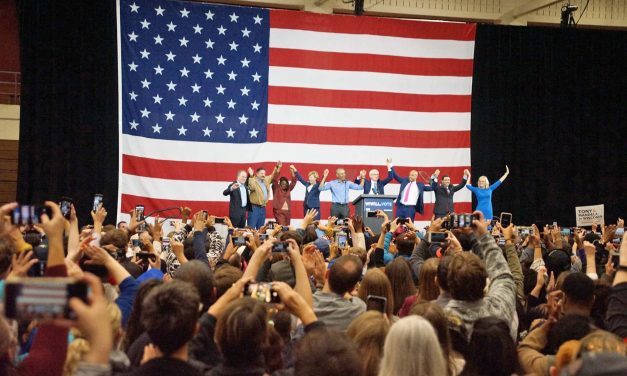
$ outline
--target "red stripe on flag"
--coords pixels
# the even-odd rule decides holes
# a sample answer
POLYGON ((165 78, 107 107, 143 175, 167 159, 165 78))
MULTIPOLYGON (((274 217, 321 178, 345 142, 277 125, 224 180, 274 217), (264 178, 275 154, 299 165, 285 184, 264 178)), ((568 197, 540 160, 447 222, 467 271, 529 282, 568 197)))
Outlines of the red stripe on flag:
MULTIPOLYGON (((156 210, 165 208, 186 206, 191 208, 193 213, 202 210, 207 210, 210 215, 221 216, 228 216, 228 202, 205 201, 173 200, 141 197, 132 195, 122 194, 121 212, 128 213, 134 209, 135 205, 140 204, 145 205, 145 213, 149 213, 156 210)), ((302 201, 292 201, 292 219, 301 219, 304 217, 302 201)), ((425 214, 421 215, 417 214, 415 218, 418 221, 426 221, 431 219, 433 208, 433 204, 429 203, 425 203, 425 214)), ((321 202, 321 218, 327 218, 330 214, 331 202, 321 202)), ((455 203, 455 210, 460 213, 471 211, 471 203, 455 203)), ((272 205, 270 202, 266 209, 266 218, 273 218, 272 205)), ((354 214, 354 207, 350 204, 351 214, 354 214)), ((172 213, 165 213, 166 215, 172 213)))
POLYGON ((276 124, 268 124, 268 130, 267 141, 272 142, 299 143, 316 144, 345 145, 381 146, 418 148, 470 148, 470 131, 413 131, 382 129, 303 126, 276 124))
POLYGON ((464 41, 475 41, 476 24, 432 22, 424 21, 403 20, 388 18, 382 18, 365 16, 359 17, 340 15, 332 15, 300 12, 296 15, 293 11, 275 10, 270 10, 270 28, 293 29, 335 33, 362 34, 410 38, 455 40, 464 41))
POLYGON ((328 52, 275 48, 271 48, 269 56, 270 67, 272 66, 347 71, 362 71, 401 74, 429 76, 463 76, 470 77, 473 73, 473 60, 424 58, 417 58, 381 55, 328 52))
POLYGON ((383 92, 336 90, 270 86, 268 90, 268 104, 293 105, 340 108, 376 109, 422 112, 471 112, 471 95, 429 95, 383 92))
MULTIPOLYGON (((205 181, 235 181, 237 170, 245 170, 249 167, 255 168, 260 167, 265 167, 267 171, 271 171, 276 162, 270 161, 251 164, 198 162, 163 160, 127 155, 122 155, 122 173, 131 175, 174 180, 205 181)), ((293 164, 305 179, 310 171, 317 171, 320 176, 326 167, 331 171, 329 179, 335 179, 335 168, 345 168, 348 179, 354 179, 361 169, 370 170, 375 168, 379 170, 382 178, 387 177, 386 165, 360 165, 320 164, 298 163, 283 161, 282 175, 289 175, 288 165, 293 164)), ((427 167, 395 166, 395 170, 399 176, 406 177, 411 169, 425 172, 429 176, 433 173, 436 167, 427 167)), ((464 169, 469 169, 469 166, 460 166, 458 167, 437 167, 441 172, 441 176, 448 175, 452 177, 454 181, 462 176, 464 169)))

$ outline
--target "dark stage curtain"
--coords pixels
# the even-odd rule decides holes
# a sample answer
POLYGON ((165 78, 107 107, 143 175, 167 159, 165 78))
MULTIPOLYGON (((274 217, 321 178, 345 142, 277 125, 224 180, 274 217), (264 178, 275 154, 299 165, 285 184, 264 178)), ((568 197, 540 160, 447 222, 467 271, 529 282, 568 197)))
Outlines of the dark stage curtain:
POLYGON ((626 215, 627 177, 627 32, 573 29, 479 25, 477 30, 474 65, 471 138, 473 185, 480 175, 487 175, 492 183, 502 175, 507 163, 511 171, 510 177, 493 195, 494 213, 512 212, 514 223, 524 224, 558 221, 559 224, 573 226, 575 221, 575 206, 605 204, 605 219, 609 222, 626 215))
POLYGON ((90 212, 94 193, 102 193, 109 213, 107 222, 111 223, 115 220, 118 182, 117 86, 116 48, 117 43, 115 1, 79 1, 22 0, 17 2, 21 44, 22 91, 18 185, 18 200, 23 203, 40 203, 47 199, 57 201, 62 194, 72 197, 76 202, 80 223, 91 222, 90 212))

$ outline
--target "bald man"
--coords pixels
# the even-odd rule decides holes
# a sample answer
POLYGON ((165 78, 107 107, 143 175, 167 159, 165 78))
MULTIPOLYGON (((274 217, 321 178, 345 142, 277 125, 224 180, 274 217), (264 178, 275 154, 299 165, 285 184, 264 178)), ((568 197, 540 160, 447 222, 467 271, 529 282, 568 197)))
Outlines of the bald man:
POLYGON ((349 190, 363 190, 365 178, 365 171, 361 171, 361 182, 359 185, 350 181, 346 180, 346 172, 344 168, 338 168, 336 171, 336 180, 333 180, 326 183, 319 188, 320 191, 331 190, 332 196, 331 216, 333 216, 339 219, 348 217, 350 213, 349 205, 349 190))
MULTIPOLYGON (((410 218, 413 222, 416 212, 424 215, 423 191, 433 191, 436 185, 438 184, 433 182, 441 172, 437 169, 432 176, 431 183, 430 185, 426 185, 417 181, 418 173, 416 170, 411 170, 407 178, 402 178, 397 175, 393 167, 391 167, 391 173, 393 178, 401 184, 399 194, 396 200, 396 217, 403 218, 410 218)), ((391 165, 391 160, 388 161, 391 165)))
MULTIPOLYGON (((378 170, 374 169, 370 170, 369 175, 370 179, 365 179, 364 186, 364 194, 385 194, 384 189, 387 184, 393 179, 390 168, 391 164, 391 159, 387 159, 387 167, 388 173, 386 178, 380 181, 380 175, 378 170)), ((355 179, 355 184, 360 184, 362 179, 361 176, 366 174, 364 169, 361 175, 355 179)))

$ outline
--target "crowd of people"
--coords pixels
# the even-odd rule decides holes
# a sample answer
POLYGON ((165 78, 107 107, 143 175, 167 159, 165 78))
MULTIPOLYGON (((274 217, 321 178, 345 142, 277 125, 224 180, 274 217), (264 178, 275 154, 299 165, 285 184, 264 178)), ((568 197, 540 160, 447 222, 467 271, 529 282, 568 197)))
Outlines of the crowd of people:
MULTIPOLYGON (((349 215, 339 206, 329 218, 321 221, 315 198, 305 200, 305 218, 297 228, 278 222, 289 219, 289 195, 283 196, 275 190, 290 190, 297 180, 308 186, 307 195, 329 188, 339 197, 343 190, 333 190, 344 180, 346 188, 366 186, 364 171, 358 184, 346 181, 340 170, 335 182, 317 181, 317 174, 310 173, 306 182, 293 166, 294 181, 282 180, 274 189, 276 221, 268 221, 253 209, 247 218, 217 216, 183 207, 173 230, 166 232, 159 217, 149 222, 133 211, 128 222, 107 225, 108 213, 101 203, 91 214, 91 224, 80 227, 73 204, 66 216, 55 202, 48 202, 36 225, 13 225, 10 215, 21 207, 16 203, 0 206, 0 288, 5 298, 5 318, 0 320, 0 375, 328 375, 436 376, 483 375, 627 375, 627 239, 622 218, 615 225, 565 229, 555 226, 505 226, 483 215, 492 205, 471 213, 472 223, 461 224, 451 212, 433 217, 428 229, 415 229, 408 206, 415 209, 418 202, 398 205, 396 219, 379 210, 380 229, 365 228, 362 217, 349 215), (86 296, 68 294, 68 310, 50 314, 49 288, 60 281, 88 286, 86 296), (50 277, 35 287, 32 282, 43 276, 50 277)), ((239 193, 244 205, 267 200, 270 182, 276 178, 280 162, 270 176, 241 172, 224 195, 239 193)), ((402 182, 400 199, 417 195, 416 173, 403 180, 390 167, 391 177, 402 182), (416 189, 406 194, 407 185, 416 189)), ((369 190, 382 194, 385 183, 370 175, 369 190)), ((493 189, 486 180, 479 179, 479 189, 493 189)), ((455 188, 447 184, 444 188, 450 194, 455 188)))

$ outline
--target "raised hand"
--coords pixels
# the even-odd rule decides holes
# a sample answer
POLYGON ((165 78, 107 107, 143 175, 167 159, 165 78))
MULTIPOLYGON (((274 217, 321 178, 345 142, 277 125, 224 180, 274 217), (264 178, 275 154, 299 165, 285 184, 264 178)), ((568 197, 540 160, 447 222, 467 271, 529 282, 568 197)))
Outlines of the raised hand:
POLYGON ((92 211, 91 214, 93 220, 94 226, 98 224, 102 225, 107 215, 107 212, 102 203, 100 203, 96 211, 92 211))
POLYGON ((506 170, 505 174, 508 175, 510 171, 509 170, 508 166, 506 164, 506 170))
POLYGON ((47 214, 43 214, 41 218, 42 222, 42 226, 48 238, 58 237, 62 237, 64 232, 65 224, 65 219, 62 214, 58 205, 54 202, 50 201, 46 201, 45 205, 51 209, 52 213, 51 219, 47 214))
POLYGON ((624 228, 624 219, 623 219, 619 217, 617 223, 617 228, 624 228))
POLYGON ((360 177, 361 179, 365 178, 366 174, 366 170, 361 170, 360 173, 360 177))
POLYGON ((490 222, 486 222, 482 212, 480 211, 476 211, 472 213, 477 219, 473 219, 472 223, 474 227, 474 231, 477 237, 479 238, 487 234, 488 232, 487 227, 489 223, 490 222))
POLYGON ((606 243, 611 242, 613 238, 616 231, 617 225, 611 225, 603 227, 605 230, 603 231, 602 238, 601 242, 606 243))
POLYGON ((9 274, 10 277, 26 277, 28 272, 32 266, 38 262, 38 258, 32 258, 33 251, 26 252, 22 252, 17 255, 15 254, 12 255, 11 264, 11 271, 9 274))
POLYGON ((239 188, 240 186, 240 184, 239 183, 236 183, 232 184, 230 188, 231 190, 232 191, 233 191, 239 188))
POLYGON ((327 169, 326 168, 323 172, 323 176, 326 177, 329 175, 329 170, 327 169))
POLYGON ((276 167, 278 168, 276 169, 281 169, 282 167, 282 163, 281 161, 277 161, 276 167))
POLYGON ((392 163, 392 158, 387 158, 386 161, 386 165, 389 167, 392 163))
POLYGON ((306 214, 303 220, 303 225, 305 225, 305 227, 310 224, 314 221, 316 216, 317 216, 318 212, 316 209, 309 209, 306 214))
POLYGON ((252 176, 254 175, 254 169, 253 171, 252 167, 249 167, 247 170, 249 175, 252 176))

